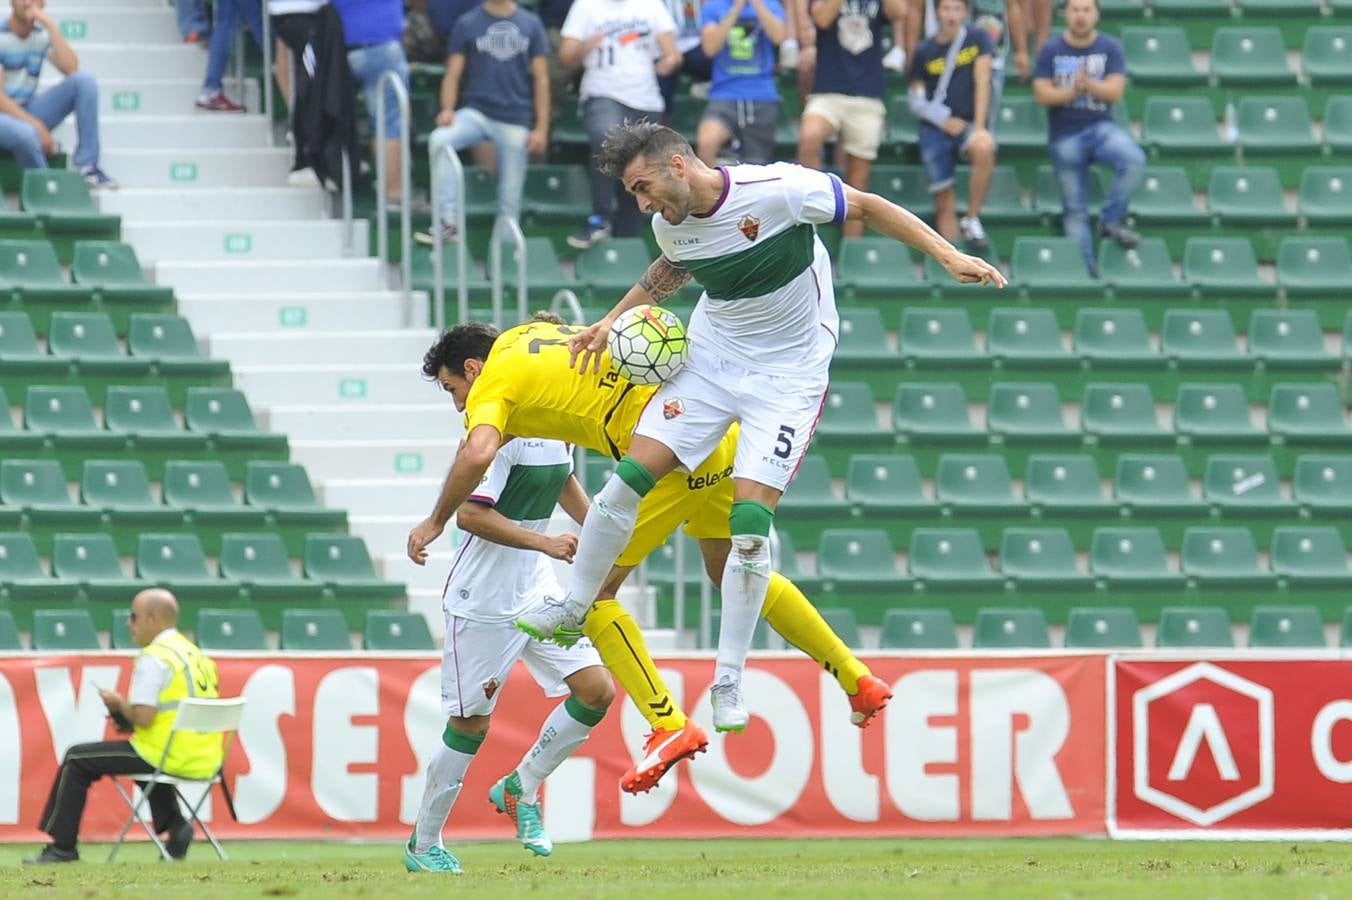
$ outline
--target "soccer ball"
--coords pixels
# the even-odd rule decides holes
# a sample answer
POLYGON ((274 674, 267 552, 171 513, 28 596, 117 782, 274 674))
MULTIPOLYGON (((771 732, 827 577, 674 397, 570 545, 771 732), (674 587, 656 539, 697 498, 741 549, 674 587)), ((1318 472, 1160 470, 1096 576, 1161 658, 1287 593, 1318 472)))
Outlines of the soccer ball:
POLYGON ((634 384, 651 385, 659 384, 671 378, 683 365, 688 351, 688 343, 683 322, 673 313, 658 306, 642 305, 626 311, 615 322, 609 334, 608 348, 615 368, 624 378, 634 384))

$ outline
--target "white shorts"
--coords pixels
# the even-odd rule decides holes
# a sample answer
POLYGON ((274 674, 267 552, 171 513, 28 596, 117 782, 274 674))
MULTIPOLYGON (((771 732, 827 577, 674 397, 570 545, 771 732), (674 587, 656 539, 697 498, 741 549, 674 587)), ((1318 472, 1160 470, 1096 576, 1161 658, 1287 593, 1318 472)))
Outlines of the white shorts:
POLYGON ((529 672, 549 697, 561 696, 569 692, 564 679, 585 668, 604 665, 589 639, 583 638, 573 647, 567 648, 534 640, 516 628, 513 622, 485 623, 447 614, 442 666, 442 713, 448 716, 464 717, 491 715, 516 660, 523 660, 529 672))
POLYGON ((655 439, 672 450, 686 470, 695 471, 713 451, 734 421, 740 421, 740 433, 731 474, 735 478, 745 478, 783 491, 791 481, 809 445, 826 400, 829 379, 827 369, 790 376, 755 373, 710 353, 699 353, 693 348, 684 366, 655 393, 642 412, 634 433, 655 439))

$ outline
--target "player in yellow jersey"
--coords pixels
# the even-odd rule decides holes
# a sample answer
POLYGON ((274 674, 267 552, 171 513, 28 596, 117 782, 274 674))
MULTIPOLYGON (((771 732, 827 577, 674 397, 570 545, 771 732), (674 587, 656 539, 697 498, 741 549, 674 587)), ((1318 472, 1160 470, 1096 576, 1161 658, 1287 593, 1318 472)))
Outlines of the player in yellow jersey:
MULTIPOLYGON (((600 374, 579 377, 569 366, 568 339, 580 330, 551 321, 533 321, 499 334, 489 325, 465 323, 445 332, 424 357, 423 374, 439 381, 466 417, 467 437, 455 459, 432 514, 409 533, 408 554, 417 564, 425 564, 427 548, 478 484, 501 445, 515 436, 560 439, 619 459, 627 449, 634 425, 656 388, 629 384, 603 363, 600 374)), ((667 690, 629 613, 613 598, 629 572, 684 522, 686 534, 698 539, 708 575, 717 583, 731 547, 728 515, 733 497, 730 473, 738 434, 735 425, 705 462, 693 472, 671 472, 643 498, 634 535, 603 586, 584 623, 584 631, 653 729, 641 757, 620 781, 624 791, 650 790, 673 764, 704 749, 708 739, 699 725, 688 721, 667 690)), ((775 630, 833 674, 849 697, 853 722, 863 728, 891 697, 890 689, 850 652, 791 581, 775 572, 761 613, 775 630)))

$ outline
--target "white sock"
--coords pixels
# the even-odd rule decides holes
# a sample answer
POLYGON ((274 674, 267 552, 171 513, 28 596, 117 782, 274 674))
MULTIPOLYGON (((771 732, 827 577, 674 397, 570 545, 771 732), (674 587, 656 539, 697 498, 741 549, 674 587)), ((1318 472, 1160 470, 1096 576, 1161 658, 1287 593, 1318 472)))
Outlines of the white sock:
POLYGON ((415 827, 416 833, 415 853, 424 853, 433 846, 442 846, 442 831, 452 808, 463 786, 463 779, 475 755, 452 748, 443 740, 428 765, 424 790, 415 827))
POLYGON ((619 556, 632 537, 641 496, 618 476, 612 475, 595 497, 582 527, 572 569, 572 584, 565 601, 572 615, 580 619, 590 607, 619 556))
POLYGON ((522 789, 521 799, 528 803, 536 803, 539 787, 588 737, 592 729, 602 718, 604 711, 595 711, 570 698, 555 708, 543 723, 538 740, 522 759, 516 770, 522 789))
POLYGON ((715 682, 728 678, 740 683, 741 675, 768 588, 771 569, 771 560, 768 537, 754 535, 734 535, 721 582, 722 608, 715 671, 715 682))

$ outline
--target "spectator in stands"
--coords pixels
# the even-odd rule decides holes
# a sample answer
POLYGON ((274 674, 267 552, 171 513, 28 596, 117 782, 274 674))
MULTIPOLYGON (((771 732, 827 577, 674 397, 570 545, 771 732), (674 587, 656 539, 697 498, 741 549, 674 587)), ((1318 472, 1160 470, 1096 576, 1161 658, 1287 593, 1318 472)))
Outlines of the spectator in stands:
MULTIPOLYGON (((994 135, 998 135, 997 122, 1005 78, 1007 58, 1012 55, 1014 65, 1021 79, 1026 82, 1031 74, 1031 66, 1028 51, 1028 31, 1023 3, 1018 0, 970 0, 968 28, 979 28, 988 34, 993 48, 991 66, 992 70, 991 91, 986 128, 994 135)), ((909 5, 906 30, 908 54, 913 54, 915 46, 919 41, 935 37, 940 28, 937 0, 924 0, 909 5)))
POLYGON ((675 96, 677 83, 682 73, 693 79, 690 90, 691 97, 706 97, 712 75, 712 61, 702 47, 703 11, 698 0, 665 0, 675 26, 674 43, 682 58, 681 65, 674 71, 658 78, 664 104, 664 121, 669 123, 675 111, 675 96))
MULTIPOLYGON (((175 596, 165 589, 154 588, 142 591, 133 598, 127 621, 132 640, 143 649, 134 661, 128 697, 102 687, 97 690, 118 731, 131 733, 129 739, 76 744, 67 749, 38 824, 53 840, 39 855, 24 861, 31 863, 62 863, 76 861, 78 832, 90 785, 105 775, 152 775, 162 766, 166 774, 196 779, 212 777, 222 765, 223 745, 220 735, 181 731, 170 737, 179 701, 188 697, 217 698, 217 666, 176 628, 180 610, 175 596)), ((158 783, 147 798, 155 832, 167 835, 166 849, 174 859, 184 859, 193 836, 193 826, 181 813, 173 787, 158 783)))
MULTIPOLYGON (((809 11, 809 0, 790 0, 785 8, 787 26, 790 37, 780 45, 780 64, 783 68, 796 70, 798 97, 807 97, 812 93, 816 70, 817 48, 817 27, 809 11)), ((883 66, 902 75, 906 74, 907 19, 902 16, 892 19, 892 48, 883 57, 883 66)), ((837 159, 843 162, 845 154, 838 147, 837 159)), ((906 7, 906 0, 902 0, 902 6, 906 7)))
POLYGON ((195 103, 196 108, 204 111, 241 114, 247 111, 244 106, 231 100, 224 92, 223 80, 233 52, 237 32, 240 27, 247 26, 256 43, 261 47, 263 36, 261 0, 215 0, 215 25, 208 44, 208 63, 201 92, 195 103))
POLYGON ((787 35, 783 7, 778 0, 708 0, 702 8, 703 25, 701 36, 703 52, 713 59, 713 76, 710 89, 710 99, 698 128, 697 155, 708 165, 714 165, 723 146, 730 140, 737 141, 737 158, 744 163, 767 163, 773 158, 780 99, 774 79, 776 47, 787 35))
POLYGON ((351 100, 357 89, 347 59, 346 42, 340 17, 327 0, 267 0, 273 33, 291 52, 290 61, 278 52, 278 77, 282 84, 291 83, 291 129, 296 155, 288 183, 294 186, 321 186, 331 191, 338 190, 342 177, 342 160, 345 152, 356 160, 354 105, 351 100))
MULTIPOLYGON (((812 0, 808 12, 816 30, 816 68, 812 94, 807 99, 800 124, 798 162, 811 168, 821 166, 821 151, 827 140, 838 134, 846 155, 845 180, 853 187, 866 191, 872 163, 884 138, 886 77, 882 48, 883 24, 885 19, 895 23, 905 19, 905 0, 812 0)), ((851 237, 863 235, 862 220, 844 224, 843 234, 851 237)))
MULTIPOLYGON (((407 90, 409 86, 409 66, 401 41, 403 21, 401 0, 332 0, 341 18, 346 39, 348 64, 363 93, 373 143, 375 139, 379 81, 388 72, 394 72, 407 90)), ((385 94, 385 112, 384 121, 386 140, 383 148, 373 145, 373 153, 384 153, 386 165, 386 191, 391 204, 396 205, 402 200, 400 141, 401 115, 393 87, 387 87, 385 94)))
POLYGON ((47 156, 59 152, 50 130, 74 112, 79 139, 72 160, 91 189, 115 188, 116 184, 100 167, 98 85, 93 75, 80 69, 77 55, 45 10, 43 0, 12 0, 12 14, 0 27, 0 63, 3 67, 3 92, 0 96, 0 148, 11 152, 24 168, 47 168, 47 156), (40 94, 36 93, 43 64, 50 52, 53 65, 66 76, 62 82, 40 94))
POLYGON ((979 216, 988 189, 995 160, 995 142, 986 125, 991 92, 992 43, 986 30, 974 24, 969 27, 968 0, 939 0, 940 29, 935 36, 921 43, 912 54, 910 87, 908 97, 910 109, 921 119, 918 143, 935 203, 937 230, 950 241, 960 236, 978 250, 990 246, 979 216), (956 217, 955 169, 959 157, 971 162, 967 215, 959 222, 956 217))
MULTIPOLYGON (((436 152, 433 171, 438 208, 442 222, 441 242, 458 239, 455 224, 458 186, 444 155, 486 140, 496 145, 498 158, 498 216, 519 220, 528 153, 542 153, 547 143, 549 122, 548 41, 541 19, 512 0, 485 0, 481 6, 460 17, 453 28, 441 93, 441 109, 428 145, 436 152)), ((422 243, 436 243, 437 236, 422 232, 415 237, 422 243)))
POLYGON ((175 5, 178 27, 185 43, 194 43, 203 44, 207 41, 211 27, 206 14, 203 0, 175 0, 175 5))
POLYGON ((1037 102, 1048 108, 1050 156, 1063 199, 1063 226, 1066 236, 1078 241, 1090 273, 1098 273, 1089 221, 1087 181, 1091 164, 1105 165, 1115 172, 1100 214, 1098 234, 1131 249, 1139 243, 1140 235, 1123 224, 1130 199, 1142 180, 1147 157, 1128 132, 1113 121, 1112 105, 1122 99, 1126 84, 1124 51, 1119 40, 1095 31, 1099 15, 1097 0, 1067 0, 1065 12, 1068 28, 1063 34, 1049 40, 1039 53, 1034 71, 1034 92, 1037 102))
MULTIPOLYGON (((662 0, 575 0, 563 27, 559 54, 565 66, 583 62, 584 72, 580 88, 581 112, 593 155, 597 153, 609 130, 627 120, 660 120, 664 107, 657 77, 673 73, 683 63, 674 41, 675 24, 662 0)), ((613 235, 637 236, 644 222, 635 201, 623 189, 619 179, 599 173, 594 166, 589 168, 593 213, 578 231, 566 238, 570 246, 583 250, 613 235)))

